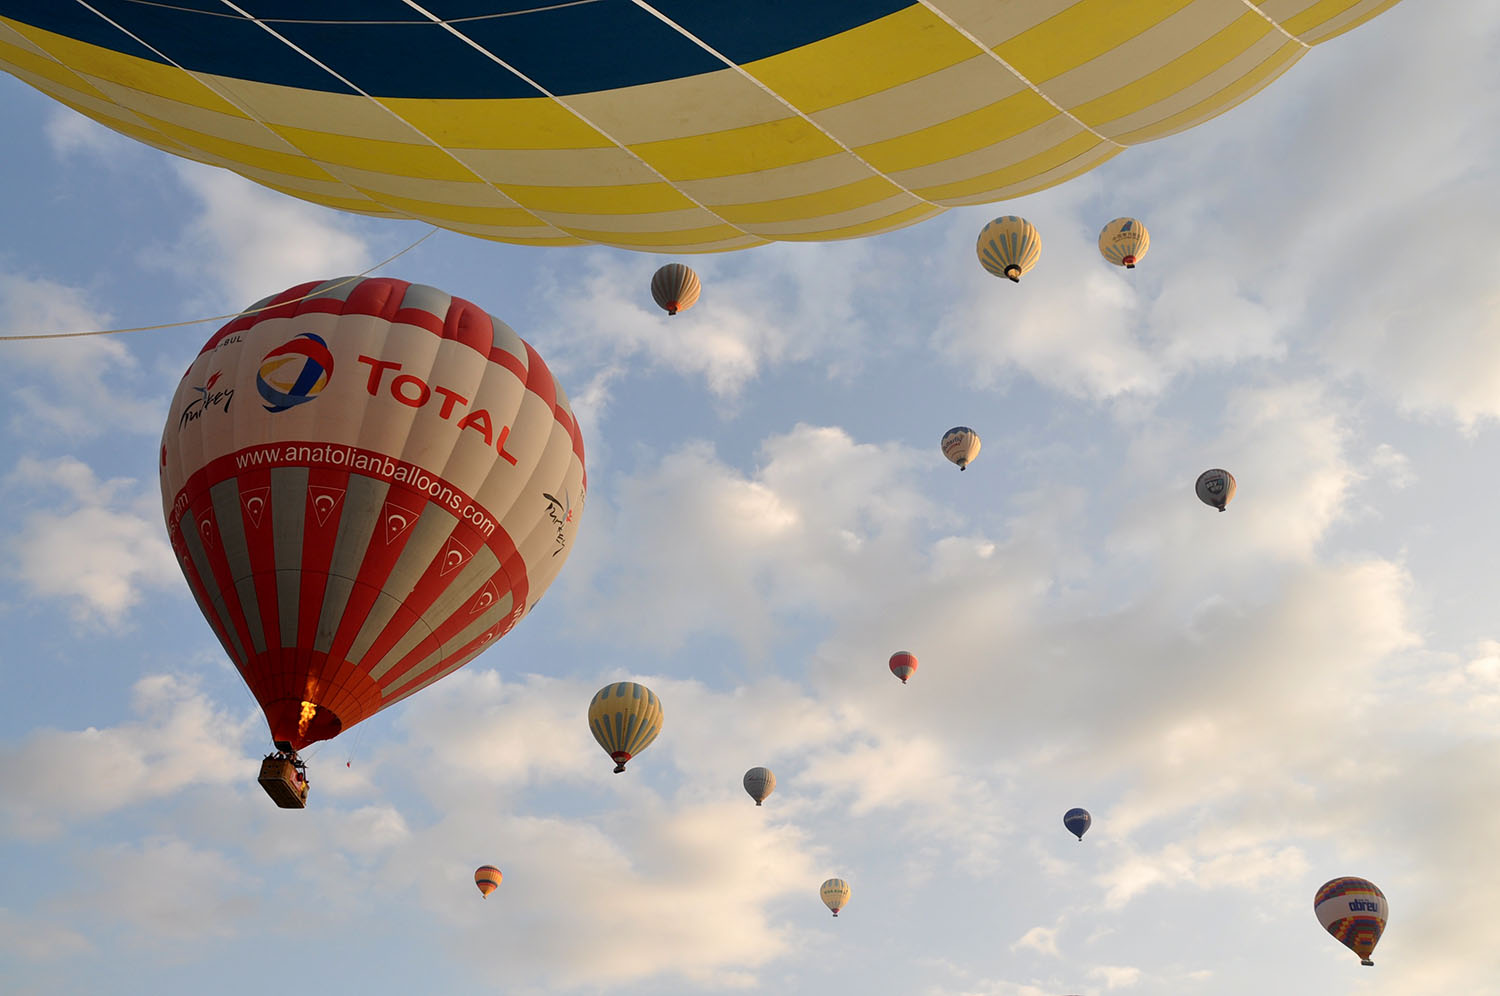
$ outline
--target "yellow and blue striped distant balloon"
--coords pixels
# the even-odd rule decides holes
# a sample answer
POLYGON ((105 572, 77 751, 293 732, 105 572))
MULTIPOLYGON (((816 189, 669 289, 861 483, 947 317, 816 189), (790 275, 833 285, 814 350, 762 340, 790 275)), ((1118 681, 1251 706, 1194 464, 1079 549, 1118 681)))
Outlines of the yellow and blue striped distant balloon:
POLYGON ((654 741, 662 726, 663 713, 660 701, 647 687, 634 682, 616 682, 604 687, 593 697, 588 712, 588 722, 595 739, 616 763, 615 773, 623 772, 628 761, 654 741))
POLYGON ((774 242, 851 238, 903 227, 952 207, 1011 199, 1085 173, 1129 146, 1192 128, 1266 87, 1310 48, 1392 7, 1396 0, 847 0, 789 3, 782 0, 586 0, 524 4, 494 0, 297 0, 174 0, 0 0, 0 68, 113 129, 179 156, 227 168, 268 187, 327 206, 372 215, 413 218, 483 238, 533 245, 601 244, 671 253, 725 251, 774 242))
POLYGON ((1018 283, 1022 275, 1034 267, 1040 255, 1041 239, 1035 227, 1025 219, 1017 216, 1007 215, 992 220, 981 230, 976 243, 976 253, 983 268, 990 273, 1018 283))
POLYGON ((1149 231, 1138 219, 1124 217, 1114 219, 1105 226, 1099 236, 1098 245, 1101 254, 1109 263, 1127 268, 1133 268, 1148 251, 1150 243, 1149 231))

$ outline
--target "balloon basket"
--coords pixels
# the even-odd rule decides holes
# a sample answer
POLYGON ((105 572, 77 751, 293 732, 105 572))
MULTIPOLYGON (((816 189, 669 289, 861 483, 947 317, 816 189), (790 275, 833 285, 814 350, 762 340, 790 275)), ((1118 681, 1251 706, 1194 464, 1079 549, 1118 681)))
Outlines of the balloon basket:
POLYGON ((263 761, 258 780, 260 785, 279 807, 285 809, 305 809, 309 785, 302 762, 291 757, 273 754, 266 757, 263 761))

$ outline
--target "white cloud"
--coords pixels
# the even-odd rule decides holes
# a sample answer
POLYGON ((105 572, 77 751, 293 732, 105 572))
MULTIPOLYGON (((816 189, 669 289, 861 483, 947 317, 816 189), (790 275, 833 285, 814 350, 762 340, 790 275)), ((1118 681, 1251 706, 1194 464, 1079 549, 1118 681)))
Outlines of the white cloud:
MULTIPOLYGON (((10 426, 17 435, 34 439, 40 427, 78 439, 122 431, 158 434, 166 395, 152 396, 136 360, 120 336, 93 336, 61 340, 4 342, 7 361, 0 375, 10 384, 10 392, 24 410, 11 416, 10 426)), ((0 334, 15 335, 86 331, 110 328, 112 315, 91 304, 85 290, 47 279, 0 273, 0 334)))
POLYGON ((878 250, 866 242, 820 244, 777 244, 738 258, 733 266, 705 257, 691 261, 703 282, 703 295, 694 307, 669 318, 654 305, 648 292, 652 273, 662 261, 654 257, 591 254, 558 273, 545 295, 555 302, 556 326, 541 328, 535 340, 561 371, 578 364, 597 369, 601 361, 617 365, 638 357, 683 376, 699 378, 721 400, 733 400, 764 371, 780 364, 817 358, 836 377, 858 370, 870 319, 901 283, 895 260, 883 260, 878 250))
POLYGON ((1104 982, 1106 989, 1127 988, 1135 985, 1140 981, 1142 973, 1140 969, 1132 966, 1096 966, 1088 971, 1089 978, 1097 978, 1104 982))
POLYGON ((159 944, 235 936, 242 926, 256 921, 262 907, 253 894, 256 880, 225 853, 197 846, 174 836, 152 836, 138 844, 124 843, 103 847, 86 858, 94 867, 108 869, 107 874, 90 877, 86 889, 60 901, 79 919, 104 918, 121 928, 133 942, 159 944))
POLYGON ((171 588, 182 582, 160 520, 160 503, 153 490, 140 489, 132 479, 99 480, 89 466, 69 456, 46 461, 27 457, 21 459, 5 480, 6 490, 31 505, 46 504, 17 518, 18 531, 8 542, 14 558, 9 572, 36 595, 66 600, 73 617, 117 626, 150 589, 171 588))
POLYGON ((673 647, 693 633, 723 628, 733 632, 754 655, 764 651, 771 612, 797 608, 828 611, 847 607, 869 595, 861 586, 876 581, 882 561, 903 556, 919 523, 942 514, 903 477, 928 456, 899 446, 857 443, 842 429, 801 425, 763 442, 760 468, 750 476, 722 463, 707 444, 691 443, 661 458, 655 466, 618 482, 610 509, 590 508, 605 521, 569 567, 568 589, 591 601, 582 617, 654 646, 673 647), (649 596, 651 611, 643 613, 639 600, 619 597, 627 591, 649 596), (609 545, 609 536, 629 537, 628 543, 609 545))
POLYGON ((27 961, 46 961, 68 959, 89 955, 95 946, 82 934, 72 928, 31 915, 25 915, 0 907, 0 951, 27 961))
POLYGON ((74 730, 39 729, 18 744, 0 747, 0 768, 6 772, 5 791, 0 794, 0 811, 11 833, 28 837, 55 835, 75 820, 95 818, 115 810, 172 797, 191 785, 221 785, 243 779, 255 764, 234 749, 248 729, 250 717, 230 715, 209 701, 190 680, 157 674, 135 682, 132 708, 140 718, 111 727, 74 730))
POLYGON ((219 310, 226 313, 303 282, 352 274, 364 270, 377 258, 345 216, 266 189, 225 170, 188 162, 173 162, 177 176, 203 208, 171 249, 149 250, 143 261, 169 270, 199 288, 187 304, 190 310, 219 310))
POLYGON ((105 165, 122 156, 127 156, 141 149, 139 144, 85 116, 67 107, 55 107, 44 122, 43 133, 54 154, 61 158, 88 155, 105 165))
POLYGON ((1029 949, 1045 955, 1056 957, 1060 956, 1057 946, 1058 927, 1051 928, 1036 926, 1027 931, 1021 938, 1011 945, 1011 950, 1029 949))

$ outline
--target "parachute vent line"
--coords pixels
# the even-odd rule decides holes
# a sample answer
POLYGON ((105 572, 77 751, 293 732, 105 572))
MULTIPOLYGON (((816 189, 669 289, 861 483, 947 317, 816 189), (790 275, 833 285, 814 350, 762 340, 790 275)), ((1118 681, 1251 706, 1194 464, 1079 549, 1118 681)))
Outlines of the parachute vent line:
POLYGON ((186 327, 209 322, 224 322, 307 300, 316 296, 326 296, 328 292, 359 280, 380 269, 419 246, 440 230, 434 226, 414 242, 393 255, 373 265, 362 272, 326 286, 321 286, 303 297, 287 301, 281 301, 259 307, 233 313, 177 322, 144 326, 97 330, 8 335, 0 335, 0 341, 22 341, 59 339, 118 334, 186 327))

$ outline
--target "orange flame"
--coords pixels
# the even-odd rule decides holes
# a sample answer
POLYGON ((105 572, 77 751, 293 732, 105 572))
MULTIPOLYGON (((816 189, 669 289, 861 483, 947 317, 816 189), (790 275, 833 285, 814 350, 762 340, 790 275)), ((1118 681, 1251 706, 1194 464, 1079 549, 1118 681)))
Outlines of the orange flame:
POLYGON ((307 729, 317 710, 317 706, 309 701, 301 701, 301 710, 298 725, 298 736, 302 737, 306 735, 307 729))

